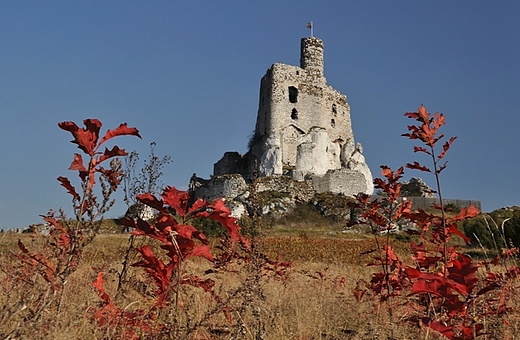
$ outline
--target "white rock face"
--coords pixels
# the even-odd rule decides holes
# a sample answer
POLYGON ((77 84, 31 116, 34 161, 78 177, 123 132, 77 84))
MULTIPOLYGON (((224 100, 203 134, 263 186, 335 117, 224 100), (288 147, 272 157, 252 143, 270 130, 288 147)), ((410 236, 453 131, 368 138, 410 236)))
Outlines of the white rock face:
POLYGON ((231 216, 232 216, 236 218, 240 218, 245 214, 247 213, 246 207, 242 203, 235 201, 230 201, 226 200, 226 205, 230 208, 231 212, 231 216))
POLYGON ((362 154, 362 148, 359 142, 358 145, 352 155, 347 164, 348 169, 360 172, 364 176, 366 184, 366 189, 365 193, 370 195, 373 193, 374 189, 373 179, 369 168, 365 161, 365 157, 362 154))
POLYGON ((349 139, 343 146, 341 150, 341 162, 344 167, 347 165, 355 150, 355 146, 354 141, 353 139, 349 139))
POLYGON ((260 176, 266 176, 281 175, 283 170, 282 163, 281 143, 279 138, 275 136, 269 136, 265 143, 264 150, 260 158, 258 167, 258 171, 260 176))
POLYGON ((296 165, 295 174, 295 178, 301 180, 307 175, 314 175, 323 176, 329 169, 337 169, 341 167, 340 156, 340 147, 337 143, 332 143, 326 130, 322 128, 312 128, 309 132, 301 137, 297 149, 296 165))
POLYGON ((139 218, 143 220, 148 221, 154 218, 156 211, 152 208, 142 203, 135 203, 128 208, 125 214, 125 217, 132 218, 132 219, 139 218))

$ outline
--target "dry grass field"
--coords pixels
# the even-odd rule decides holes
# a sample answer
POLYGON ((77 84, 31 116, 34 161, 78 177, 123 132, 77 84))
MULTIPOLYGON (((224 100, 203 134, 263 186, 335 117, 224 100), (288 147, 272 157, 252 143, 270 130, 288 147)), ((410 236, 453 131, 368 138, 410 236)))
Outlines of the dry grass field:
MULTIPOLYGON (((258 238, 260 250, 271 258, 279 257, 293 263, 286 278, 262 276, 257 282, 262 285, 253 289, 243 287, 249 271, 247 264, 236 264, 236 268, 228 268, 224 271, 203 274, 210 266, 203 260, 188 261, 185 271, 214 279, 218 294, 226 298, 235 311, 230 323, 219 310, 214 300, 200 289, 188 288, 181 290, 177 303, 170 301, 172 308, 162 317, 176 323, 171 329, 171 338, 216 339, 231 339, 239 326, 238 338, 255 339, 262 333, 262 339, 379 339, 391 337, 402 339, 413 339, 421 334, 418 327, 406 326, 389 320, 387 313, 379 309, 377 304, 368 297, 359 302, 354 297, 352 290, 359 279, 369 280, 371 269, 364 265, 370 261, 370 255, 359 255, 375 246, 372 239, 363 237, 354 239, 343 236, 309 236, 305 233, 275 233, 258 238), (246 301, 250 306, 243 306, 246 301)), ((91 285, 101 269, 105 274, 105 282, 108 293, 115 292, 119 273, 129 242, 129 235, 115 234, 101 234, 86 248, 83 261, 65 285, 63 302, 58 314, 48 315, 44 310, 37 323, 24 323, 27 313, 35 313, 30 307, 45 289, 45 283, 31 286, 11 280, 20 260, 13 257, 13 253, 19 252, 17 245, 19 237, 30 248, 37 248, 42 245, 41 236, 35 236, 5 233, 0 236, 1 288, 0 303, 2 307, 0 333, 2 339, 111 339, 110 330, 100 331, 90 319, 89 307, 99 305, 100 299, 91 285)), ((117 298, 119 304, 129 310, 147 309, 149 303, 147 293, 149 283, 138 268, 132 268, 132 273, 127 280, 124 295, 117 298)), ((406 244, 399 243, 395 246, 405 251, 406 244)))
MULTIPOLYGON (((279 258, 292 263, 284 276, 278 276, 261 270, 250 263, 238 262, 219 271, 207 270, 212 267, 206 260, 198 259, 185 261, 184 272, 215 280, 214 291, 223 299, 219 302, 199 288, 184 286, 154 322, 161 323, 164 329, 155 336, 161 339, 375 339, 438 339, 442 337, 415 324, 403 321, 414 312, 406 303, 406 298, 393 300, 394 313, 390 316, 386 305, 367 293, 358 302, 353 293, 358 282, 369 282, 375 267, 366 267, 373 257, 363 253, 375 247, 374 238, 366 235, 333 233, 318 229, 307 228, 299 231, 273 230, 256 239, 260 252, 273 259, 279 258), (229 320, 222 311, 224 305, 230 308, 229 320)), ((17 245, 19 237, 29 249, 42 246, 42 236, 35 236, 3 233, 0 237, 0 303, 3 307, 0 313, 0 339, 118 339, 121 335, 115 329, 97 327, 92 320, 92 308, 99 306, 101 300, 92 285, 99 271, 103 271, 107 293, 127 312, 150 309, 152 299, 150 292, 154 287, 139 268, 131 268, 124 282, 123 294, 114 297, 123 260, 127 252, 130 236, 126 234, 100 234, 85 250, 83 260, 75 272, 69 277, 65 286, 63 301, 60 310, 47 313, 44 309, 36 321, 26 322, 30 313, 36 313, 38 300, 45 291, 45 281, 30 285, 13 279, 20 263, 12 254, 19 252, 17 245)), ((517 338, 519 333, 517 313, 508 317, 508 324, 500 324, 490 318, 488 339, 517 338)), ((404 258, 409 255, 408 243, 393 240, 392 245, 404 258)), ((139 259, 135 253, 130 253, 129 263, 139 259)), ((146 240, 136 239, 137 246, 146 240)))

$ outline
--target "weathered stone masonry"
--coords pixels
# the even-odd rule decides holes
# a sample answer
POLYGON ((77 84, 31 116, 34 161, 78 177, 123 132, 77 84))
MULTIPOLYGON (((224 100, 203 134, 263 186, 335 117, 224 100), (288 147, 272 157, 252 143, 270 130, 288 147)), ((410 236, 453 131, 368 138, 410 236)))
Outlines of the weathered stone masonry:
MULTIPOLYGON (((322 40, 314 37, 306 37, 301 40, 300 67, 296 66, 276 63, 271 66, 261 80, 259 102, 255 131, 247 155, 241 155, 235 152, 228 152, 214 165, 214 174, 210 182, 225 174, 240 174, 249 184, 254 177, 288 176, 298 181, 309 181, 317 192, 331 191, 351 196, 361 192, 372 194, 373 188, 371 173, 362 154, 362 146, 355 143, 350 116, 350 108, 346 96, 328 85, 324 73, 324 46, 322 40)), ((194 193, 203 197, 208 195, 209 188, 223 187, 202 180, 191 186, 199 188, 194 193)), ((209 196, 219 196, 216 191, 209 196)))

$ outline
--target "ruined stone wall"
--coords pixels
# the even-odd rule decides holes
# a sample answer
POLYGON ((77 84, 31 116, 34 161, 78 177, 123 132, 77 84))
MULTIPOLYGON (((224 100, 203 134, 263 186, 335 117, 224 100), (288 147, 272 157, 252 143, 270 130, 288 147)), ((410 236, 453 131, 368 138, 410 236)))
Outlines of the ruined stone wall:
POLYGON ((234 198, 243 194, 247 191, 248 187, 243 177, 238 174, 226 174, 228 175, 215 176, 209 180, 206 180, 193 176, 190 182, 190 191, 192 192, 192 196, 210 201, 221 197, 234 198))
POLYGON ((334 170, 327 172, 323 177, 317 176, 313 177, 313 184, 317 193, 329 192, 336 193, 342 193, 348 196, 354 196, 361 192, 366 192, 367 188, 365 183, 366 179, 361 172, 347 169, 342 169, 338 170, 334 170))
POLYGON ((270 85, 272 82, 272 68, 270 68, 262 78, 260 86, 259 105, 255 130, 255 136, 257 139, 264 135, 268 133, 271 128, 270 123, 272 122, 267 118, 270 117, 271 107, 271 90, 270 85))
POLYGON ((222 158, 216 163, 214 165, 213 175, 216 176, 227 174, 240 174, 245 177, 249 171, 249 159, 248 155, 242 155, 237 152, 226 152, 222 158))
MULTIPOLYGON (((421 197, 406 197, 406 199, 412 202, 412 208, 415 209, 419 208, 424 209, 431 209, 432 205, 439 205, 439 198, 421 197)), ((475 200, 448 199, 443 199, 443 205, 445 206, 451 204, 459 208, 468 207, 472 205, 481 211, 481 201, 475 200)), ((403 200, 402 196, 399 200, 403 200)))
POLYGON ((269 108, 260 107, 259 112, 264 114, 263 120, 267 122, 262 133, 278 133, 292 125, 303 133, 307 133, 313 127, 321 127, 326 129, 331 139, 346 141, 353 138, 350 115, 350 108, 347 102, 346 96, 326 84, 325 78, 309 82, 304 70, 294 66, 279 64, 274 64, 271 72, 272 90, 270 97, 269 108), (290 88, 296 89, 297 95, 291 103, 290 88))
POLYGON ((256 181, 256 191, 260 193, 260 192, 271 191, 286 194, 294 201, 299 201, 306 202, 310 200, 314 195, 315 191, 311 181, 297 181, 287 176, 273 176, 260 178, 256 181))

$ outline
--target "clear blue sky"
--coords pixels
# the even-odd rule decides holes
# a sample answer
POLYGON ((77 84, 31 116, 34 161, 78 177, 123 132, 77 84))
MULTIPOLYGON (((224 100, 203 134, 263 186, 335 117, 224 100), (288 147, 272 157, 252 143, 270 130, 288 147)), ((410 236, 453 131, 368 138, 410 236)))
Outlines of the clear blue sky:
MULTIPOLYGON (((274 62, 298 65, 300 38, 310 35, 305 23, 314 21, 314 34, 325 42, 325 74, 329 84, 347 95, 350 105, 355 139, 363 144, 366 159, 374 174, 379 176, 379 166, 385 164, 395 168, 412 160, 428 161, 412 151, 413 143, 400 136, 410 122, 402 115, 407 111, 415 111, 422 103, 431 111, 442 111, 448 119, 444 134, 459 136, 447 157, 449 164, 441 178, 445 197, 482 200, 484 212, 508 205, 520 205, 520 134, 520 3, 514 1, 123 1, 33 1, 13 0, 0 3, 0 228, 21 227, 41 221, 39 215, 53 209, 70 207, 70 197, 55 179, 65 174, 77 185, 77 175, 67 169, 77 148, 70 142, 70 134, 57 128, 58 121, 71 120, 80 123, 86 118, 99 118, 107 129, 124 122, 139 129, 143 138, 123 137, 116 139, 118 145, 130 151, 137 149, 145 159, 151 142, 155 140, 157 155, 171 155, 174 162, 165 168, 163 182, 185 189, 192 173, 208 178, 214 164, 227 151, 244 152, 255 125, 260 79, 274 62)), ((121 215, 126 208, 118 195, 119 202, 107 218, 121 215)), ((407 171, 404 177, 421 176, 432 186, 433 179, 413 171, 407 171)))

